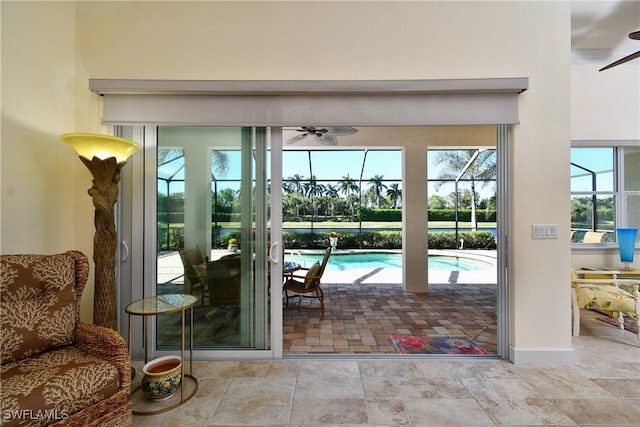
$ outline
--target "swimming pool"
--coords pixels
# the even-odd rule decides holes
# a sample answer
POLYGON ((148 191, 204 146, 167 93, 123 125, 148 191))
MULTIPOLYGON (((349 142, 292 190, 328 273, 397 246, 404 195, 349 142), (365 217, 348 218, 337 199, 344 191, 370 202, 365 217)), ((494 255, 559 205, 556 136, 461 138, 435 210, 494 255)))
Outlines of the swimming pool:
MULTIPOLYGON (((351 253, 347 254, 336 253, 332 254, 326 267, 326 271, 342 271, 354 269, 379 268, 402 268, 402 255, 395 253, 370 253, 365 252, 356 254, 351 253)), ((432 255, 428 257, 428 267, 432 270, 455 271, 476 271, 486 269, 490 267, 487 263, 467 258, 463 258, 446 256, 436 256, 432 255)), ((286 259, 297 262, 307 267, 311 265, 316 261, 322 261, 322 255, 310 254, 287 254, 286 259)))

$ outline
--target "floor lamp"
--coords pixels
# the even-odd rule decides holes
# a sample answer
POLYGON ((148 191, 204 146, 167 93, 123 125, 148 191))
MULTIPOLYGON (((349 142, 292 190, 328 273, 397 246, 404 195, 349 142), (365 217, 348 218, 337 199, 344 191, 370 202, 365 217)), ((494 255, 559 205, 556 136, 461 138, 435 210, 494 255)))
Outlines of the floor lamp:
POLYGON ((78 154, 82 162, 89 170, 93 177, 93 185, 87 192, 92 198, 95 210, 94 222, 95 228, 93 253, 94 269, 94 303, 93 318, 94 324, 117 330, 117 304, 115 271, 116 267, 116 252, 118 241, 114 217, 114 206, 118 198, 120 175, 120 171, 130 156, 141 148, 139 144, 126 139, 106 135, 78 133, 70 133, 61 136, 62 141, 72 147, 78 154))

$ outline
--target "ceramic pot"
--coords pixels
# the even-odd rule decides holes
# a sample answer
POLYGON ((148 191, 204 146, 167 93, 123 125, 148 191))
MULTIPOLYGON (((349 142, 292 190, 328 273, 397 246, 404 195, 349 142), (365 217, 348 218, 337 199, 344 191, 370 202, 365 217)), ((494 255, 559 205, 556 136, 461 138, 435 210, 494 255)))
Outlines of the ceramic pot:
POLYGON ((178 356, 164 356, 150 361, 143 366, 142 370, 144 374, 142 381, 142 387, 143 391, 148 398, 155 401, 160 401, 168 399, 175 395, 181 384, 181 358, 178 356))

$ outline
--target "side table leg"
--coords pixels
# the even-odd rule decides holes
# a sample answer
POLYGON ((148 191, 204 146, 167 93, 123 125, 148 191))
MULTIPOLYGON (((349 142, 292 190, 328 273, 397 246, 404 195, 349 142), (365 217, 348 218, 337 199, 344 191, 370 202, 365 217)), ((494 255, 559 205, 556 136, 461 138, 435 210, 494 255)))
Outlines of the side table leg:
POLYGON ((190 309, 190 360, 189 371, 189 375, 193 375, 192 369, 193 361, 193 330, 194 317, 193 306, 191 306, 190 309))
MULTIPOLYGON (((128 317, 128 334, 129 348, 130 358, 131 360, 132 350, 132 340, 131 338, 132 334, 131 315, 129 312, 128 317)), ((131 368, 131 379, 133 380, 135 377, 136 373, 135 369, 132 365, 131 368)))
POLYGON ((181 312, 181 361, 182 365, 181 374, 181 401, 184 401, 184 390, 186 386, 185 381, 185 322, 185 308, 181 312))
POLYGON ((149 322, 148 317, 150 316, 144 316, 144 363, 146 364, 148 361, 148 320, 149 322))

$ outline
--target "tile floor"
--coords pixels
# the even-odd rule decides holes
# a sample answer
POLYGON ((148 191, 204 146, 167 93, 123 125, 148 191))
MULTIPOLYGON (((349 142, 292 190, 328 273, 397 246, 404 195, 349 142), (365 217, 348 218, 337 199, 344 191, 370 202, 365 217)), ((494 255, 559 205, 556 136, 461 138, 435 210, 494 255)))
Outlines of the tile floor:
MULTIPOLYGON (((384 284, 330 284, 323 285, 325 300, 325 319, 320 321, 320 312, 305 310, 285 310, 283 317, 283 354, 398 354, 390 341, 390 335, 411 335, 423 337, 438 335, 466 335, 490 353, 496 354, 496 310, 497 292, 495 284, 431 284, 428 294, 413 294, 403 292, 400 285, 384 284)), ((317 305, 317 300, 303 301, 303 305, 317 305)))
MULTIPOLYGON (((194 362, 194 374, 200 383, 196 395, 182 406, 159 415, 133 417, 133 426, 495 426, 548 425, 555 426, 640 426, 640 344, 634 334, 611 327, 595 320, 592 312, 585 311, 582 317, 582 336, 572 338, 577 360, 574 365, 515 365, 504 361, 485 359, 448 359, 410 360, 362 358, 357 359, 323 358, 301 358, 278 361, 232 361, 194 362)), ((141 380, 139 374, 133 384, 141 380)))

